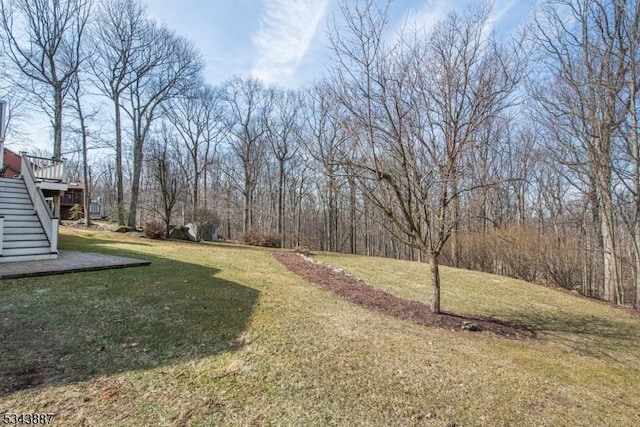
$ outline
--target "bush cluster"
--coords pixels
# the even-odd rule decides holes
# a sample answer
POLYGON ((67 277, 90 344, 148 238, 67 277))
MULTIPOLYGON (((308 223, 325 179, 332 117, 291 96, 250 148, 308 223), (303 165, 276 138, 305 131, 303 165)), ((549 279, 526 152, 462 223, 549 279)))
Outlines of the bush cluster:
POLYGON ((165 237, 165 224, 161 221, 155 220, 147 223, 144 228, 144 233, 147 238, 154 239, 161 239, 165 237))
MULTIPOLYGON (((583 287, 581 266, 594 261, 585 258, 585 253, 575 249, 581 246, 577 236, 572 236, 561 242, 552 232, 542 234, 531 228, 513 227, 482 233, 463 233, 459 234, 460 250, 459 267, 468 269, 494 273, 533 282, 541 282, 556 285, 566 289, 583 291, 583 287)), ((450 246, 443 251, 442 263, 452 265, 450 246)))
POLYGON ((249 245, 256 246, 274 248, 280 248, 280 236, 275 232, 262 232, 253 230, 245 234, 244 239, 244 243, 249 245))

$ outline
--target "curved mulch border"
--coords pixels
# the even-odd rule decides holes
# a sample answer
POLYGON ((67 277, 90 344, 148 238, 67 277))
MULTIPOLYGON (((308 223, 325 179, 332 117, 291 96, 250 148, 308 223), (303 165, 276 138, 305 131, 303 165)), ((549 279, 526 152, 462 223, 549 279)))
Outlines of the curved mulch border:
POLYGON ((458 330, 465 330, 470 323, 477 325, 483 331, 488 331, 501 336, 513 339, 535 338, 535 332, 524 326, 488 318, 476 317, 470 317, 448 313, 433 314, 427 305, 419 302, 400 298, 369 285, 358 279, 340 272, 327 265, 315 262, 305 258, 299 254, 290 252, 274 252, 273 257, 280 262, 289 270, 306 280, 317 284, 324 289, 357 304, 377 311, 381 313, 422 325, 458 330))

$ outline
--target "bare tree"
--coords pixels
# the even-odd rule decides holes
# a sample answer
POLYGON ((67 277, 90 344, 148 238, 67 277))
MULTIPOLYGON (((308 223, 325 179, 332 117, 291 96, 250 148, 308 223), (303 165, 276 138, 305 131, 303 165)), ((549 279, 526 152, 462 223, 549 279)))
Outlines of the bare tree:
POLYGON ((280 239, 280 247, 285 247, 286 234, 285 221, 285 180, 288 164, 296 155, 298 150, 297 138, 301 107, 301 99, 296 91, 284 91, 276 89, 270 89, 271 109, 265 122, 266 130, 266 136, 278 165, 278 184, 277 197, 278 201, 277 214, 277 228, 280 239))
POLYGON ((613 144, 621 125, 627 118, 626 102, 629 64, 625 52, 627 48, 622 27, 629 5, 636 2, 621 2, 614 0, 555 0, 545 2, 540 15, 535 21, 534 35, 541 53, 542 72, 546 83, 535 92, 542 108, 545 122, 554 127, 551 131, 555 145, 549 147, 576 178, 584 177, 585 185, 583 192, 591 195, 594 221, 598 224, 597 236, 600 242, 604 275, 599 287, 600 298, 620 304, 624 298, 620 272, 618 265, 618 248, 616 242, 615 209, 613 198, 613 144), (553 83, 550 90, 544 90, 550 86, 549 81, 553 83))
POLYGON ((143 35, 141 55, 134 62, 132 68, 135 78, 126 89, 127 101, 122 107, 131 120, 133 137, 133 167, 128 225, 132 228, 136 227, 138 196, 144 156, 144 144, 152 124, 159 114, 159 107, 170 99, 179 95, 189 88, 193 80, 199 80, 203 65, 200 54, 191 42, 177 35, 167 28, 148 21, 143 35))
POLYGON ((154 182, 158 185, 160 200, 160 208, 156 210, 162 219, 165 225, 165 234, 169 236, 173 212, 178 200, 181 180, 179 170, 174 153, 171 147, 176 145, 170 141, 174 138, 167 127, 163 125, 160 132, 151 140, 150 153, 148 160, 148 168, 154 182))
POLYGON ((266 147, 265 135, 266 129, 265 122, 268 109, 268 102, 263 85, 258 80, 235 77, 224 86, 225 90, 224 97, 227 107, 226 120, 227 124, 229 149, 239 162, 240 169, 237 174, 230 174, 243 196, 243 220, 242 233, 246 235, 252 229, 254 220, 254 199, 257 182, 266 147))
POLYGON ((190 178, 192 194, 192 218, 197 221, 197 213, 200 208, 199 197, 201 182, 216 155, 224 129, 221 93, 219 89, 204 85, 195 85, 184 93, 168 102, 165 109, 165 115, 180 137, 180 146, 185 148, 188 155, 187 161, 183 168, 190 178))
POLYGON ((90 177, 88 153, 89 128, 88 121, 92 119, 98 113, 97 109, 87 113, 83 103, 83 98, 85 94, 81 84, 80 74, 79 72, 74 75, 69 89, 70 95, 71 107, 75 112, 78 123, 78 127, 76 130, 80 137, 81 145, 82 181, 84 185, 83 204, 85 226, 89 227, 91 223, 90 212, 90 207, 92 187, 92 183, 90 177))
POLYGON ((460 185, 461 161, 466 151, 473 148, 474 136, 485 122, 510 106, 509 100, 522 74, 513 52, 506 52, 486 31, 490 10, 481 7, 463 16, 451 14, 424 37, 417 33, 412 40, 404 39, 391 48, 385 47, 383 33, 389 9, 379 8, 373 0, 352 8, 343 7, 348 33, 334 35, 333 46, 339 60, 334 84, 335 98, 345 110, 344 126, 350 133, 353 151, 345 153, 346 161, 365 196, 384 212, 389 223, 388 227, 400 241, 425 251, 430 256, 432 292, 431 311, 440 313, 440 291, 439 258, 444 245, 456 228, 459 219, 453 206, 461 194, 471 191, 473 186, 460 185))
POLYGON ((54 133, 53 156, 59 160, 62 152, 62 134, 63 102, 71 81, 84 59, 81 47, 83 37, 90 13, 91 5, 90 0, 1 0, 0 5, 0 24, 4 52, 22 74, 32 82, 36 82, 49 90, 48 95, 38 97, 44 102, 45 110, 51 116, 54 133))
POLYGON ((305 125, 300 138, 306 150, 315 162, 315 171, 318 176, 315 183, 324 187, 325 191, 320 191, 321 199, 324 203, 327 244, 326 248, 330 251, 338 251, 338 225, 339 221, 337 200, 339 195, 340 179, 340 157, 345 139, 345 132, 341 125, 338 109, 332 99, 330 85, 326 82, 319 82, 307 91, 305 98, 305 125))
POLYGON ((628 117, 621 129, 620 155, 618 159, 618 163, 614 170, 624 194, 615 205, 619 207, 620 214, 631 238, 634 268, 633 286, 634 292, 632 302, 636 310, 640 310, 640 113, 637 109, 640 95, 640 68, 638 64, 640 57, 640 2, 636 1, 625 2, 623 9, 619 9, 620 29, 624 42, 622 52, 627 55, 623 58, 628 65, 628 76, 627 80, 628 96, 628 117))
POLYGON ((91 56, 90 61, 91 70, 94 77, 93 82, 103 95, 109 98, 113 104, 115 135, 115 180, 117 221, 121 224, 125 224, 124 203, 123 156, 122 113, 122 98, 125 90, 135 81, 134 67, 146 46, 142 41, 147 25, 144 9, 138 0, 109 0, 101 4, 91 38, 91 47, 95 54, 91 56))

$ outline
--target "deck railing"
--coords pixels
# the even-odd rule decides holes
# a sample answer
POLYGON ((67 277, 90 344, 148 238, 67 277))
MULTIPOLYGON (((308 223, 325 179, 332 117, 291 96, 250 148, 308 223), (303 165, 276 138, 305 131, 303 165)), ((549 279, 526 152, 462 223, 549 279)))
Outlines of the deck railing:
POLYGON ((42 181, 62 182, 66 182, 66 175, 63 161, 54 159, 27 155, 25 153, 21 153, 21 157, 26 160, 36 179, 42 181))
POLYGON ((50 242, 51 253, 57 253, 58 227, 59 219, 54 216, 49 205, 46 201, 41 191, 36 185, 36 178, 27 158, 29 156, 21 155, 21 169, 24 182, 30 197, 33 203, 35 211, 43 227, 45 234, 50 242))

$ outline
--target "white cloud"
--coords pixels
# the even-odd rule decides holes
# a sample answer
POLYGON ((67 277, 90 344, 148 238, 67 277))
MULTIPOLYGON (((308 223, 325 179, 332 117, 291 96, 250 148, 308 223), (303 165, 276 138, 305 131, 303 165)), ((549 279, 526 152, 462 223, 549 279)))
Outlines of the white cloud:
MULTIPOLYGON (((443 20, 451 13, 455 11, 462 14, 471 8, 479 5, 478 0, 425 0, 419 8, 409 11, 405 18, 400 33, 404 30, 415 31, 429 31, 439 22, 443 20)), ((486 36, 504 19, 513 19, 510 13, 520 0, 495 0, 491 3, 493 6, 490 14, 482 33, 486 36)), ((519 16, 515 19, 522 19, 519 16)))
POLYGON ((269 83, 285 81, 295 73, 302 59, 309 48, 319 25, 323 18, 330 0, 266 0, 258 31, 254 34, 253 43, 258 52, 258 57, 253 66, 252 75, 269 83))
POLYGON ((456 8, 456 2, 448 0, 427 0, 423 6, 416 11, 413 19, 409 18, 407 23, 410 29, 423 30, 428 31, 432 29, 434 25, 445 18, 451 12, 456 8))
POLYGON ((513 9, 516 4, 516 0, 503 0, 496 3, 495 1, 492 12, 489 18, 488 27, 484 31, 488 32, 492 31, 500 22, 500 21, 506 17, 509 17, 508 13, 513 9))

